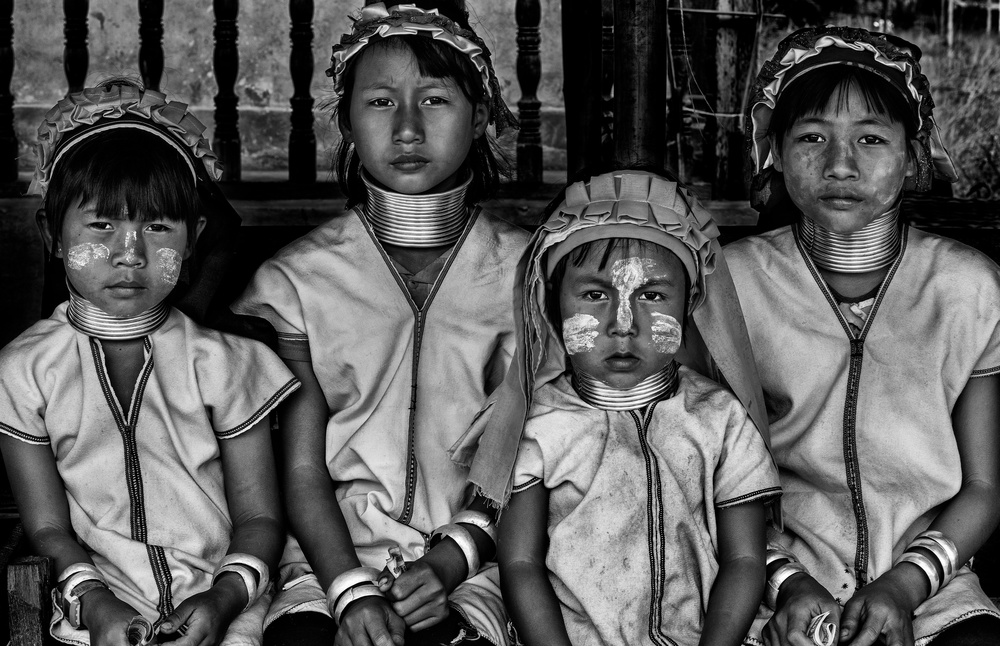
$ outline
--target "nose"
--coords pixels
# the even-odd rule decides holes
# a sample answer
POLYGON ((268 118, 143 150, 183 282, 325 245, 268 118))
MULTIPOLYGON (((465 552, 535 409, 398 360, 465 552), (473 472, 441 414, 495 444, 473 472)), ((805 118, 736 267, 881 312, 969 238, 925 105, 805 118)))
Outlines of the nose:
POLYGON ((633 310, 630 299, 619 298, 614 301, 617 306, 616 315, 609 321, 608 332, 611 337, 623 337, 636 336, 638 332, 633 310))
POLYGON ((847 141, 832 141, 826 151, 824 170, 824 176, 829 179, 846 180, 859 178, 859 172, 855 157, 855 151, 853 145, 847 141))
POLYGON ((395 112, 393 139, 397 143, 414 143, 423 141, 423 128, 422 117, 419 110, 419 106, 407 103, 399 106, 395 112))
POLYGON ((146 265, 145 242, 139 233, 138 226, 123 226, 116 233, 111 261, 114 266, 136 268, 146 265))

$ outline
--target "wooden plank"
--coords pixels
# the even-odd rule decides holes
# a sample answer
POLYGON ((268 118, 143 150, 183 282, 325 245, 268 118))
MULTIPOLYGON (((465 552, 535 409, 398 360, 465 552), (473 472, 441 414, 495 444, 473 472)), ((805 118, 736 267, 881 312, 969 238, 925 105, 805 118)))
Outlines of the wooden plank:
POLYGON ((44 557, 26 557, 13 562, 8 566, 7 581, 8 602, 10 611, 10 625, 11 643, 20 646, 49 646, 55 643, 49 635, 48 628, 52 613, 51 590, 53 577, 51 560, 44 557))
POLYGON ((567 180, 573 180, 583 169, 598 170, 601 164, 601 135, 603 98, 595 89, 602 86, 602 9, 601 0, 578 0, 573 3, 563 2, 562 7, 562 34, 569 36, 563 39, 563 56, 567 167, 567 180))
POLYGON ((615 79, 614 102, 614 164, 617 169, 640 166, 663 168, 665 159, 666 83, 666 3, 661 0, 620 0, 614 4, 615 79))

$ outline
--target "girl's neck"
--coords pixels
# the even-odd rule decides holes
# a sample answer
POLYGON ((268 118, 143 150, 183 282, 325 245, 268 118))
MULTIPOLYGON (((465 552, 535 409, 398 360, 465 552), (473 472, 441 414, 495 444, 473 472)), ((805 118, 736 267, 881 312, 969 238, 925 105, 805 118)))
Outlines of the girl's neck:
POLYGON ((573 374, 572 383, 579 396, 587 403, 599 409, 611 411, 624 411, 640 409, 651 403, 671 397, 676 391, 678 383, 678 365, 672 359, 662 370, 652 375, 630 389, 616 389, 582 372, 573 374))
POLYGON ((441 193, 412 195, 397 193, 377 185, 373 179, 362 169, 361 176, 367 188, 367 197, 362 210, 380 242, 398 247, 418 249, 447 248, 454 244, 462 234, 468 221, 469 210, 466 204, 466 193, 472 178, 471 174, 456 188, 441 193))
POLYGON ((899 203, 894 207, 859 230, 847 233, 839 233, 828 230, 805 216, 799 218, 798 233, 804 248, 818 268, 832 273, 858 275, 885 272, 897 257, 901 247, 901 232, 898 215, 899 203))
POLYGON ((165 301, 144 312, 132 317, 116 317, 106 313, 81 296, 70 286, 70 296, 67 317, 71 325, 79 332, 106 341, 125 341, 142 338, 156 331, 167 319, 170 310, 165 301))

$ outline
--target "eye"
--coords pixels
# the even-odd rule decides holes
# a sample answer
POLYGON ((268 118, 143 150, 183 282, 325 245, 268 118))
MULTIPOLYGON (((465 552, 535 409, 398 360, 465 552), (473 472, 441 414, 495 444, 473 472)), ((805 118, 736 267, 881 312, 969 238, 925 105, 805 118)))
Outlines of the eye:
POLYGON ((876 135, 865 135, 860 138, 860 143, 870 145, 875 145, 887 142, 886 140, 876 135))
POLYGON ((581 298, 586 301, 599 301, 606 300, 606 296, 603 292, 595 290, 591 290, 583 293, 581 298))
POLYGON ((436 95, 425 98, 423 102, 428 105, 445 105, 451 102, 448 97, 436 95))
POLYGON ((157 223, 151 223, 147 225, 146 230, 154 233, 169 232, 173 229, 171 226, 161 223, 155 222, 157 223))
POLYGON ((94 221, 87 224, 87 227, 92 230, 101 231, 110 231, 114 230, 113 225, 108 221, 101 221, 97 220, 99 221, 94 221))
POLYGON ((807 133, 809 134, 802 135, 797 138, 797 141, 805 143, 820 143, 824 140, 822 136, 818 134, 814 133, 807 133))
POLYGON ((390 99, 382 97, 371 99, 368 102, 369 105, 375 107, 391 107, 392 103, 390 99))
POLYGON ((661 302, 666 300, 666 296, 659 292, 651 291, 642 292, 639 296, 639 300, 649 301, 654 302, 661 302))

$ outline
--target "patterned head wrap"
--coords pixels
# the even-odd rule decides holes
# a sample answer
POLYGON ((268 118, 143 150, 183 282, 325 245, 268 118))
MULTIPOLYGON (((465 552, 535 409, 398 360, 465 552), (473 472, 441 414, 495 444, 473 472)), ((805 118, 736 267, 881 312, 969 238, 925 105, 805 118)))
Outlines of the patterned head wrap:
POLYGON ((898 37, 857 28, 831 26, 798 30, 781 41, 774 56, 763 65, 753 85, 747 108, 746 178, 754 208, 764 210, 776 203, 784 193, 783 179, 774 171, 769 136, 771 115, 781 96, 801 75, 833 65, 847 65, 866 69, 884 79, 907 99, 917 121, 917 175, 907 187, 920 191, 929 190, 933 175, 951 181, 958 179, 956 169, 942 142, 939 129, 933 118, 933 103, 927 78, 921 73, 919 63, 921 53, 918 47, 898 37))
POLYGON ((517 349, 504 383, 495 391, 465 438, 453 449, 452 456, 458 462, 472 465, 470 479, 486 497, 502 508, 509 499, 512 473, 519 440, 534 389, 559 377, 567 368, 565 346, 547 314, 548 280, 557 262, 578 246, 594 240, 614 238, 642 239, 665 247, 680 257, 693 287, 684 344, 676 356, 680 362, 720 381, 724 379, 743 403, 767 441, 767 420, 760 386, 739 301, 718 241, 719 232, 710 213, 684 188, 657 175, 638 171, 620 171, 597 176, 567 187, 565 199, 534 235, 519 266, 515 296, 515 321, 518 337, 517 349))
POLYGON ((465 29, 435 9, 422 9, 413 4, 400 4, 387 8, 385 3, 380 2, 364 7, 359 18, 355 20, 351 33, 342 35, 340 44, 334 45, 330 68, 326 70, 327 76, 333 77, 335 94, 342 97, 344 90, 344 78, 349 61, 353 58, 375 39, 396 36, 420 35, 443 43, 467 55, 481 76, 485 96, 489 97, 490 123, 494 124, 498 135, 506 128, 517 128, 517 122, 503 100, 501 90, 492 64, 490 51, 482 39, 469 29, 465 29))
POLYGON ((38 129, 38 141, 35 146, 36 166, 28 194, 44 197, 56 165, 63 154, 82 141, 100 133, 123 128, 133 128, 153 134, 175 149, 187 163, 197 184, 200 176, 215 182, 221 177, 222 167, 203 135, 205 126, 187 110, 187 104, 166 100, 165 94, 144 88, 134 81, 122 78, 112 78, 96 87, 86 88, 63 98, 45 115, 38 129))

